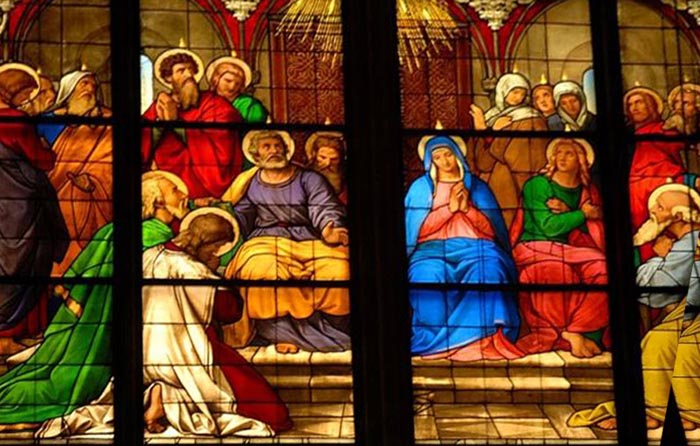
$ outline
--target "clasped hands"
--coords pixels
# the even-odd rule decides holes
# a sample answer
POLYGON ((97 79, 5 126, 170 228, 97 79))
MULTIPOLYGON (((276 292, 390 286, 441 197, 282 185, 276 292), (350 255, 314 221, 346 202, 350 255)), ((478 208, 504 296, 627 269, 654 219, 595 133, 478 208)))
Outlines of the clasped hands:
POLYGON ((456 183, 451 187, 448 208, 451 213, 455 213, 459 211, 467 213, 469 209, 469 191, 465 188, 464 183, 460 181, 456 183))
POLYGON ((164 92, 160 92, 158 96, 156 102, 156 112, 158 120, 166 121, 170 121, 174 120, 178 118, 178 104, 174 98, 170 95, 164 92))

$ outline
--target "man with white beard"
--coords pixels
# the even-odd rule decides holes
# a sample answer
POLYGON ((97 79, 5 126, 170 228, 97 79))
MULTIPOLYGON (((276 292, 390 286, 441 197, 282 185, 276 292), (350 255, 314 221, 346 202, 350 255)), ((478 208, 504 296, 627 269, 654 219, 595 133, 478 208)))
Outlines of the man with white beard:
MULTIPOLYGON (((88 125, 47 124, 39 131, 49 143, 56 156, 55 166, 49 173, 49 178, 58 196, 60 207, 68 228, 70 239, 68 251, 61 263, 54 268, 53 275, 62 275, 99 229, 112 220, 112 127, 107 125, 88 125)), ((75 116, 95 118, 109 118, 112 112, 98 100, 98 83, 95 73, 84 70, 77 70, 63 76, 60 82, 58 95, 53 112, 48 116, 75 116)))
MULTIPOLYGON (((700 227, 700 197, 697 192, 685 185, 675 183, 663 185, 654 190, 648 201, 650 217, 640 228, 634 236, 634 246, 640 246, 649 242, 654 242, 653 249, 658 255, 647 260, 637 270, 637 285, 641 287, 687 287, 693 263, 692 256, 698 239, 700 227)), ((643 323, 649 328, 649 308, 660 310, 661 314, 657 319, 661 319, 673 309, 685 297, 685 290, 673 293, 667 290, 659 292, 642 292, 640 298, 643 323)))

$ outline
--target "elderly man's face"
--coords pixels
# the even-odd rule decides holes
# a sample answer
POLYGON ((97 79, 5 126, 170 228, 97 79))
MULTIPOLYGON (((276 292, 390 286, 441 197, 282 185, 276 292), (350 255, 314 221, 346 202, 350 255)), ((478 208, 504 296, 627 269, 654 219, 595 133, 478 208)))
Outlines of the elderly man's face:
POLYGON ((667 192, 660 195, 657 199, 655 205, 649 209, 650 213, 654 216, 658 223, 661 224, 672 221, 675 217, 672 212, 674 207, 679 206, 690 206, 690 199, 687 194, 680 192, 667 192))
POLYGON ((163 207, 175 217, 179 219, 182 219, 188 211, 187 206, 187 195, 182 191, 170 180, 164 178, 159 181, 159 187, 162 193, 163 199, 163 207))
POLYGON ((265 138, 261 138, 257 143, 258 156, 257 156, 259 163, 262 168, 268 168, 273 169, 286 167, 288 163, 286 156, 286 147, 281 137, 269 137, 265 138))
POLYGON ((632 122, 636 124, 643 123, 649 120, 652 112, 647 105, 644 96, 640 94, 633 94, 628 98, 627 103, 627 108, 629 116, 632 122))
POLYGON ((219 78, 216 88, 216 93, 230 101, 233 101, 241 92, 245 83, 245 76, 242 70, 238 66, 231 64, 223 64, 219 68, 220 70, 225 71, 219 78))

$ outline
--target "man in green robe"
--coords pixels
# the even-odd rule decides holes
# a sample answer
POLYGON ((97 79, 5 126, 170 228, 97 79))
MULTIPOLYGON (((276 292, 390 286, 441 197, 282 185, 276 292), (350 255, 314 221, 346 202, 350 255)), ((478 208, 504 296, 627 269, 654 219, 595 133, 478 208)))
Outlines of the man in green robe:
POLYGON ((206 69, 206 77, 212 91, 228 100, 239 111, 245 123, 265 123, 269 114, 262 102, 253 96, 243 92, 252 83, 252 71, 246 62, 234 56, 224 56, 213 60, 206 69))
MULTIPOLYGON (((0 431, 30 429, 47 420, 65 415, 99 396, 111 378, 112 344, 112 289, 110 284, 79 283, 68 286, 57 286, 53 291, 65 301, 45 331, 43 343, 19 355, 28 358, 0 378, 0 431)), ((144 174, 142 184, 143 250, 169 241, 174 235, 169 225, 175 218, 182 218, 187 210, 187 188, 181 180, 169 172, 155 171, 144 174)), ((63 277, 93 279, 111 279, 113 272, 113 223, 108 223, 98 231, 66 272, 63 277)))

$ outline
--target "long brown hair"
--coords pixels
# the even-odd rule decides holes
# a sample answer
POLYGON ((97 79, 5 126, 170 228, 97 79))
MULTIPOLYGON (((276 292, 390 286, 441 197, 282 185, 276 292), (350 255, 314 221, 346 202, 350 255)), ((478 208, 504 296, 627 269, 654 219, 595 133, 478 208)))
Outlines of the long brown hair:
POLYGON ((573 146, 577 154, 577 158, 579 165, 579 177, 581 182, 584 186, 588 186, 591 182, 590 169, 585 148, 578 143, 577 141, 569 139, 565 139, 558 142, 552 151, 551 155, 547 161, 547 164, 541 172, 546 177, 551 180, 557 169, 556 166, 556 156, 562 146, 573 146))

